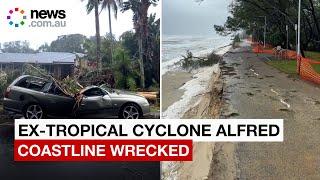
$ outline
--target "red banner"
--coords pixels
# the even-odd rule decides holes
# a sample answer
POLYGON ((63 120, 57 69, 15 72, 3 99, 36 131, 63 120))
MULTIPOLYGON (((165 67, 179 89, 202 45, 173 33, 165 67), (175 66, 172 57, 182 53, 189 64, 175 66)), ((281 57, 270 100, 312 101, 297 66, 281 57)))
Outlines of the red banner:
POLYGON ((14 160, 17 161, 192 161, 192 140, 15 140, 14 145, 14 160))

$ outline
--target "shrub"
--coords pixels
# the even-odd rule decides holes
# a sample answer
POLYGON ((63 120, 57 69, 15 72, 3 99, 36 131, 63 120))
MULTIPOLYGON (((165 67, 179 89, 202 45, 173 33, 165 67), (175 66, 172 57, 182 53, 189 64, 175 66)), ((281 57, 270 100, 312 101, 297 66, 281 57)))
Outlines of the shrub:
POLYGON ((116 86, 119 89, 128 89, 134 92, 137 88, 137 83, 136 79, 139 79, 138 75, 135 70, 134 65, 134 61, 131 60, 129 56, 127 51, 124 49, 119 47, 115 49, 114 57, 115 61, 115 62, 112 67, 113 71, 115 72, 116 86))
POLYGON ((8 77, 7 74, 3 71, 1 71, 0 74, 0 94, 1 92, 0 97, 2 97, 4 92, 8 85, 8 79, 7 81, 8 77))
POLYGON ((135 91, 137 89, 137 85, 135 79, 131 77, 128 77, 127 80, 127 87, 128 87, 130 91, 135 91))
POLYGON ((239 34, 235 35, 235 36, 233 40, 233 45, 232 43, 233 48, 235 48, 239 47, 239 44, 241 41, 239 34))
POLYGON ((200 67, 211 66, 221 61, 222 57, 218 55, 213 52, 208 55, 206 56, 208 57, 197 57, 193 56, 192 52, 191 52, 188 50, 185 57, 184 55, 183 58, 179 63, 180 63, 182 68, 186 70, 190 71, 194 69, 196 69, 200 67))

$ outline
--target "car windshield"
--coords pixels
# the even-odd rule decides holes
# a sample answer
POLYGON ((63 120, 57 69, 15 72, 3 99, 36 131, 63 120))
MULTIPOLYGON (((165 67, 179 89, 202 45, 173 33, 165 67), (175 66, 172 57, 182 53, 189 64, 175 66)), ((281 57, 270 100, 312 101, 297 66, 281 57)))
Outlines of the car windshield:
POLYGON ((110 93, 114 93, 116 91, 114 89, 109 87, 105 84, 104 84, 99 87, 105 90, 110 93))
POLYGON ((83 92, 83 96, 84 95, 87 97, 102 96, 106 95, 106 94, 102 89, 98 88, 92 88, 90 89, 89 89, 83 92))

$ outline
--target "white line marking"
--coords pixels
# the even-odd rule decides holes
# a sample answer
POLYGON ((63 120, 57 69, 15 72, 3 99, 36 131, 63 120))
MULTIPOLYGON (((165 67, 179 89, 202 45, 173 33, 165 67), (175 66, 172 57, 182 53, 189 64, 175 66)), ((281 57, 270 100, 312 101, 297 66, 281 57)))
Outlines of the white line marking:
POLYGON ((280 94, 273 89, 271 89, 271 93, 272 92, 278 95, 280 94))
POLYGON ((280 102, 285 105, 286 105, 288 109, 292 106, 286 102, 282 99, 280 99, 280 102))
POLYGON ((254 71, 256 70, 253 69, 250 69, 250 71, 254 72, 255 75, 258 76, 260 75, 254 71))
POLYGON ((273 89, 271 89, 271 92, 275 93, 278 97, 279 95, 280 101, 281 103, 287 106, 287 108, 290 108, 292 106, 288 103, 284 101, 286 100, 283 100, 278 92, 273 89))

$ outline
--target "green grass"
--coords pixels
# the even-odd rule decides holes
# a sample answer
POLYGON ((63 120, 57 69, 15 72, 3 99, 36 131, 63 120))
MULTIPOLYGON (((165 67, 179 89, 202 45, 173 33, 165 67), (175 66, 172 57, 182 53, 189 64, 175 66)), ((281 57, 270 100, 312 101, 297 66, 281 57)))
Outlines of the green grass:
POLYGON ((274 67, 279 70, 288 74, 297 74, 296 71, 296 65, 297 67, 296 61, 292 60, 270 60, 272 61, 267 61, 266 63, 274 67))
MULTIPOLYGON (((272 61, 267 61, 266 63, 274 67, 279 70, 288 74, 297 74, 296 70, 297 62, 294 60, 270 60, 272 61)), ((313 69, 318 73, 320 73, 320 64, 312 64, 313 69)))
POLYGON ((308 58, 318 61, 320 61, 320 52, 309 51, 305 51, 305 56, 308 58))
POLYGON ((320 73, 320 64, 312 64, 313 69, 318 73, 320 73))
MULTIPOLYGON (((320 52, 308 51, 306 51, 305 54, 306 57, 316 61, 320 61, 320 52)), ((317 72, 320 73, 320 64, 312 64, 313 69, 317 72)))
MULTIPOLYGON (((297 74, 296 70, 297 62, 294 60, 271 60, 266 63, 274 67, 279 70, 288 74, 297 74)), ((320 61, 320 52, 309 51, 305 51, 305 55, 306 57, 316 61, 320 61)), ((320 73, 320 64, 312 64, 313 69, 317 72, 320 73)))
POLYGON ((159 112, 160 111, 160 107, 159 106, 151 105, 150 108, 150 112, 159 112))

